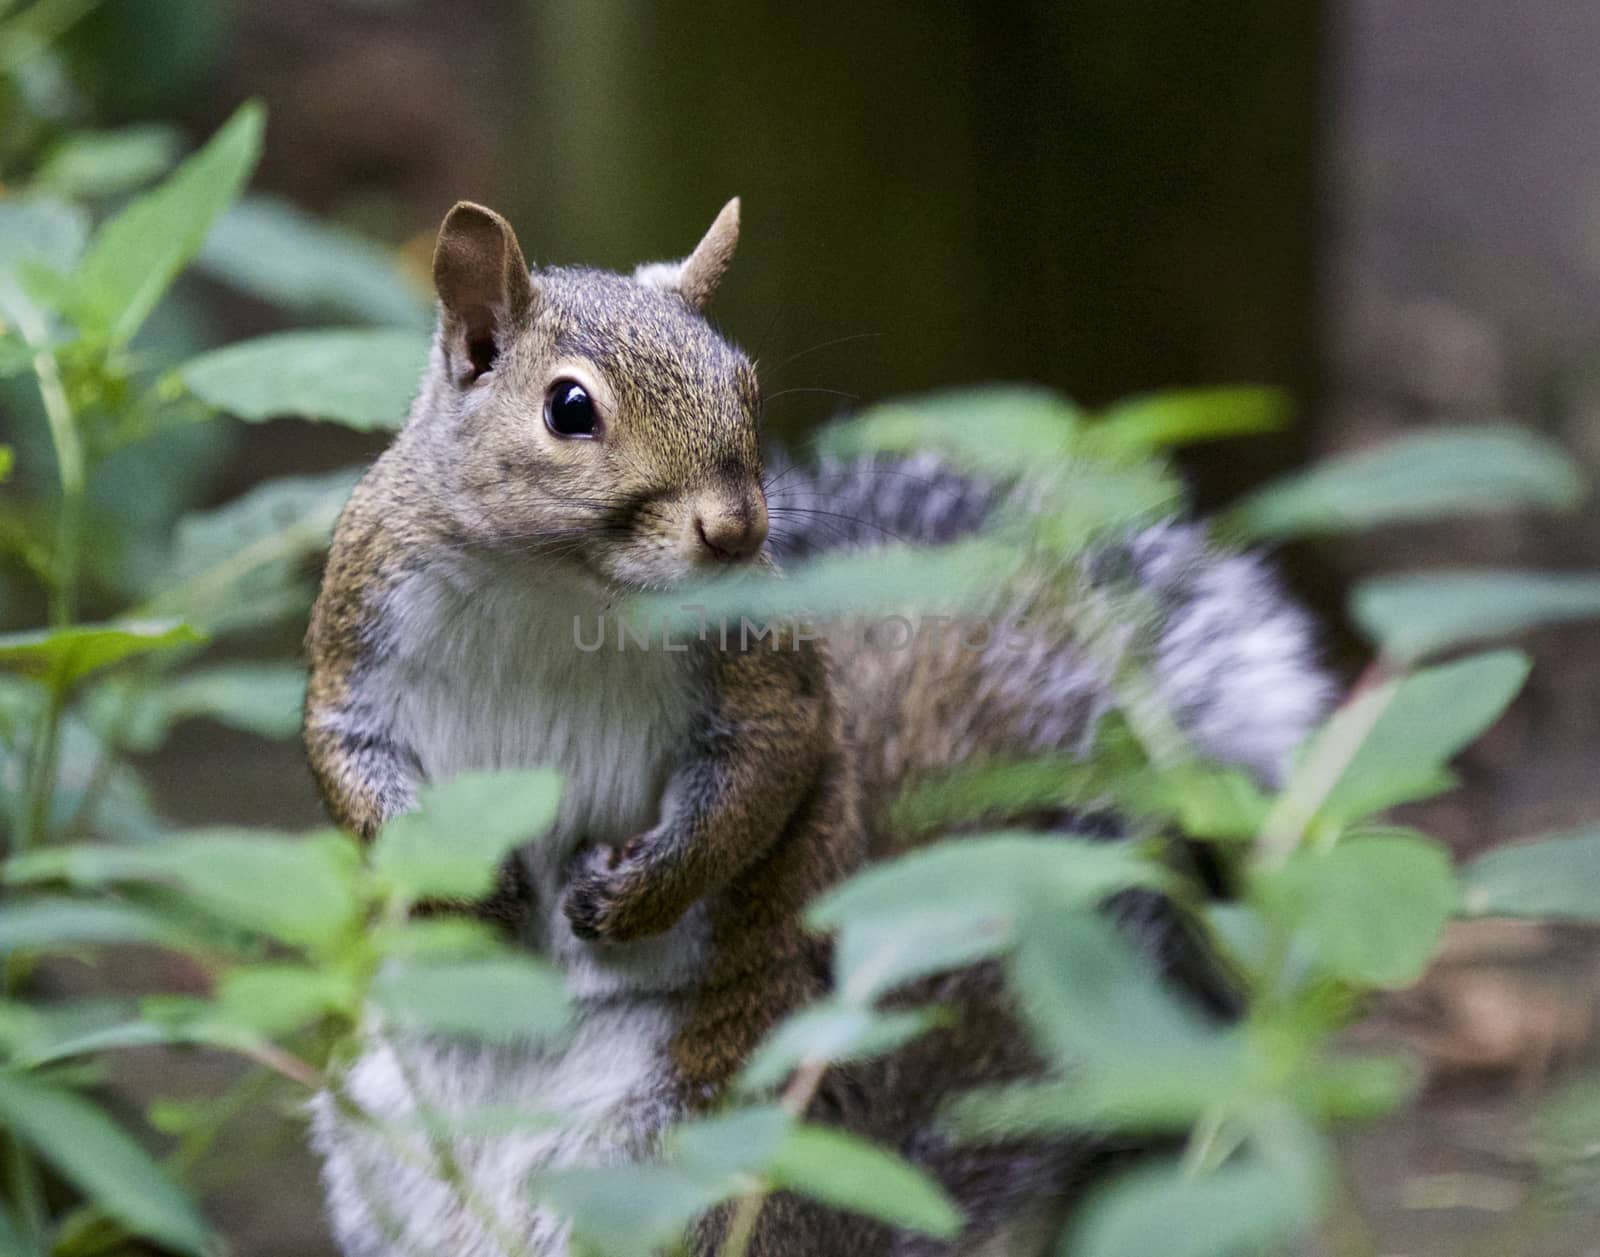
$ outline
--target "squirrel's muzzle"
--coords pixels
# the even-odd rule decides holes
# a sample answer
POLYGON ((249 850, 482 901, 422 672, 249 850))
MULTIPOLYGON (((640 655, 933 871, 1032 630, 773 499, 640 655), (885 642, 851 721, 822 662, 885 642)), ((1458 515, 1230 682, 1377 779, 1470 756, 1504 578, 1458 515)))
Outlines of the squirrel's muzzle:
POLYGON ((764 497, 757 495, 708 497, 696 503, 694 509, 694 532, 702 561, 728 563, 750 560, 761 550, 768 533, 768 515, 764 497))

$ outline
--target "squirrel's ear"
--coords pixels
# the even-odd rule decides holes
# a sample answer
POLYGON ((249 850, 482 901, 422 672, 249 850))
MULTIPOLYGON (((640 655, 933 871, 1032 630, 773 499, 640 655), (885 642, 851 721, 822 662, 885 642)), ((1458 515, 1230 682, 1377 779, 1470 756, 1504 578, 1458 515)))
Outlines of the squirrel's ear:
POLYGON ((736 196, 725 205, 692 253, 678 262, 645 264, 636 270, 634 277, 638 283, 679 292, 696 310, 704 310, 714 295, 735 251, 739 235, 740 201, 736 196))
POLYGON ((444 344, 454 378, 461 384, 470 383, 491 368, 517 329, 525 323, 534 303, 535 287, 513 230, 502 216, 482 206, 464 201, 451 208, 440 228, 433 260, 434 283, 441 303, 444 344))

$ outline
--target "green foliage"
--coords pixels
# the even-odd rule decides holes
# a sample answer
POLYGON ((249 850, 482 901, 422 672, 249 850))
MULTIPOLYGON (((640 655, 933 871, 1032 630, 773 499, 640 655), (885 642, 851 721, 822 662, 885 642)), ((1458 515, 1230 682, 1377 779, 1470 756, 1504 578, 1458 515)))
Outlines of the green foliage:
POLYGON ((135 1234, 150 1237, 177 1251, 199 1257, 210 1250, 210 1232, 185 1194, 162 1172, 149 1156, 94 1105, 68 1091, 11 1071, 0 1071, 0 1123, 39 1152, 110 1215, 135 1234))
POLYGON ((84 331, 120 347, 134 336, 178 274, 199 250, 213 222, 241 191, 257 161, 265 122, 264 110, 257 104, 244 105, 207 145, 186 161, 159 187, 135 200, 99 229, 84 255, 72 282, 74 313, 84 331))
POLYGON ((1357 587, 1351 595, 1352 616, 1371 640, 1396 661, 1409 662, 1468 643, 1506 636, 1542 626, 1600 616, 1600 577, 1507 570, 1458 570, 1373 579, 1357 587))
POLYGON ((242 198, 218 220, 197 258, 198 267, 281 308, 309 317, 334 317, 427 331, 433 321, 428 295, 406 279, 388 252, 347 231, 329 226, 281 199, 256 195, 242 198))
POLYGON ((1247 498, 1230 514, 1231 525, 1254 537, 1271 538, 1345 532, 1382 524, 1456 517, 1477 511, 1527 507, 1570 509, 1585 496, 1585 484, 1576 463, 1557 446, 1523 428, 1487 425, 1456 430, 1442 428, 1329 460, 1304 473, 1270 485, 1247 498))
POLYGON ((0 635, 0 668, 39 678, 53 687, 64 690, 94 672, 139 655, 203 641, 203 637, 187 624, 170 621, 132 622, 117 626, 76 626, 60 629, 0 635))
POLYGON ((407 901, 429 898, 479 900, 493 890, 493 874, 510 850, 541 835, 555 818, 559 795, 559 778, 550 769, 510 774, 463 774, 446 783, 421 788, 416 811, 397 817, 385 826, 374 847, 372 863, 391 891, 407 901), (440 846, 439 833, 453 835, 449 846, 440 846))
POLYGON ((1600 831, 1590 829, 1506 846, 1476 858, 1461 871, 1461 909, 1465 915, 1567 920, 1579 922, 1600 922, 1600 897, 1593 892, 1600 883, 1600 831))
POLYGON ((402 424, 429 354, 426 334, 392 330, 335 330, 311 332, 286 332, 212 351, 180 368, 181 379, 203 401, 242 419, 261 421, 284 415, 333 420, 356 429, 397 428, 402 424))

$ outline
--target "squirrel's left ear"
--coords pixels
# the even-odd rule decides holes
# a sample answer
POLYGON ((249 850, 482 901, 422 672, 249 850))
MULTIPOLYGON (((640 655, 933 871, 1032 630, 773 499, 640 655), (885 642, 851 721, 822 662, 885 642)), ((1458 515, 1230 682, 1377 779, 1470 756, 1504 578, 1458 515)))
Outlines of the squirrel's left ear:
POLYGON ((441 305, 441 329, 452 375, 460 385, 468 384, 489 370, 528 317, 535 300, 535 287, 512 227, 502 216, 478 204, 462 201, 452 208, 440 227, 433 262, 433 277, 441 305))
POLYGON ((736 196, 725 205, 692 253, 678 262, 648 263, 637 268, 633 277, 641 284, 678 292, 697 310, 704 310, 714 295, 735 251, 739 235, 740 201, 736 196))

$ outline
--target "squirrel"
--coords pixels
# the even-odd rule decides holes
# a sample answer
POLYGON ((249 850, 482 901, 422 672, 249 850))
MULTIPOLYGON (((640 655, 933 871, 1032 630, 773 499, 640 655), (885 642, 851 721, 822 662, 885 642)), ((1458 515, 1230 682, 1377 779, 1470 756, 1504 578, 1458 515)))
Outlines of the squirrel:
MULTIPOLYGON (((704 316, 735 249, 740 221, 733 199, 687 258, 618 274, 582 268, 529 268, 510 224, 491 210, 463 201, 442 222, 433 264, 440 316, 427 369, 405 428, 362 480, 340 518, 311 620, 304 732, 311 764, 334 818, 364 837, 414 804, 418 785, 470 770, 554 765, 566 783, 553 831, 514 858, 492 911, 563 968, 580 1013, 569 1040, 513 1047, 377 1038, 348 1071, 347 1094, 375 1117, 399 1120, 420 1105, 563 1111, 562 1128, 462 1146, 475 1186, 535 1255, 566 1251, 565 1224, 529 1202, 525 1182, 539 1167, 647 1157, 668 1124, 715 1107, 753 1048, 783 1016, 829 989, 829 949, 802 922, 808 900, 887 850, 881 804, 900 783, 984 753, 1077 750, 1111 702, 1106 677, 1065 640, 1025 654, 843 651, 793 627, 752 643, 703 637, 669 649, 585 649, 574 628, 600 621, 630 593, 674 589, 700 576, 893 537, 933 544, 979 529, 1008 492, 920 455, 886 468, 873 459, 764 476, 756 368, 704 316)), ((947 1089, 1029 1069, 992 974, 976 974, 957 994, 998 1017, 915 1044, 875 1071, 830 1071, 812 1113, 888 1140, 938 1174, 970 1216, 966 1233, 947 1249, 781 1194, 762 1213, 750 1254, 973 1252, 1048 1212, 1071 1171, 1061 1150, 976 1154, 943 1146, 929 1131, 936 1101, 947 1089)), ((1197 530, 1169 524, 1133 538, 1125 551, 1140 583, 1169 608, 1154 659, 1180 721, 1209 754, 1271 777, 1326 702, 1307 623, 1254 558, 1213 553, 1197 530)), ((312 1121, 337 1235, 352 1257, 414 1251, 475 1255, 499 1250, 449 1190, 324 1099, 312 1121)), ((695 1231, 694 1252, 713 1253, 727 1214, 716 1210, 695 1231)))

